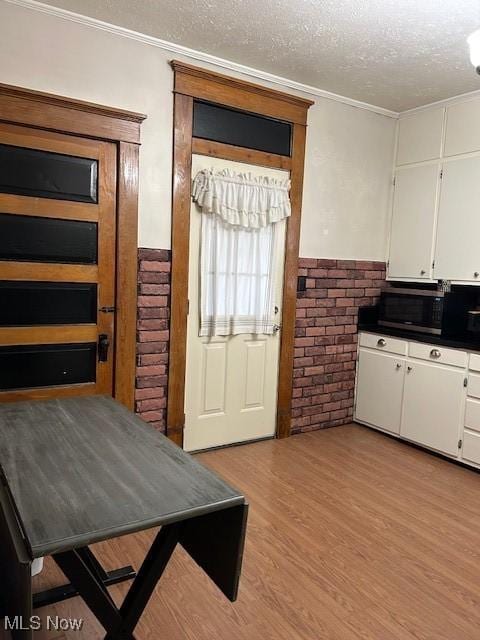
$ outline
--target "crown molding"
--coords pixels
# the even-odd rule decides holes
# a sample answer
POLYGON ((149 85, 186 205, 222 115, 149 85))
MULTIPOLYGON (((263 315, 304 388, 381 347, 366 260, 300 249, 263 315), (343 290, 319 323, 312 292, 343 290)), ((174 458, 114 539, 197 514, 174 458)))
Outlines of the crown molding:
POLYGON ((3 0, 3 2, 19 6, 42 13, 104 31, 162 49, 170 53, 182 56, 250 77, 312 96, 334 101, 396 119, 400 116, 397 112, 350 98, 259 70, 209 54, 192 49, 135 31, 63 9, 32 0, 3 0))
POLYGON ((451 105, 469 101, 480 97, 480 90, 477 90, 461 94, 413 108, 399 113, 399 119, 427 111, 433 108, 447 107, 451 105))

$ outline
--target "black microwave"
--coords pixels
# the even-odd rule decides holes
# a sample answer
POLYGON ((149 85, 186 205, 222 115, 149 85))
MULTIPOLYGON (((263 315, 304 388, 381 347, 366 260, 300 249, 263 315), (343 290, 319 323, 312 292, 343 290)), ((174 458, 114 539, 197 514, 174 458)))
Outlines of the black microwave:
POLYGON ((387 327, 400 328, 437 335, 441 335, 445 296, 445 293, 441 291, 392 287, 382 292, 380 299, 378 324, 387 327))
POLYGON ((405 329, 423 333, 453 337, 459 336, 468 330, 469 311, 475 307, 477 292, 474 287, 458 287, 449 292, 426 289, 392 287, 381 292, 378 313, 378 324, 382 326, 405 329))

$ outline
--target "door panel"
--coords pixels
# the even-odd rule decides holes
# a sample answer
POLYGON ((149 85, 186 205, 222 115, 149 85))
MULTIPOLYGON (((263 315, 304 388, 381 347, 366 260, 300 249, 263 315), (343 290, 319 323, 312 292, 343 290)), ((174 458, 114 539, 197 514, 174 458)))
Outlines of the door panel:
POLYGON ((226 365, 227 361, 226 342, 213 342, 211 343, 203 343, 203 363, 202 371, 203 393, 203 415, 215 413, 224 413, 225 409, 226 381, 226 365))
POLYGON ((244 386, 245 392, 245 400, 243 410, 247 410, 253 408, 263 408, 263 404, 265 396, 265 372, 267 345, 267 340, 256 339, 255 341, 245 342, 246 352, 246 361, 244 386))
POLYGON ((401 165, 439 158, 441 153, 442 133, 444 118, 444 109, 440 108, 419 113, 399 119, 399 124, 397 158, 397 165, 401 165))
POLYGON ((439 209, 436 254, 434 276, 437 279, 480 281, 480 254, 478 248, 478 239, 480 235, 480 218, 479 213, 480 191, 480 156, 444 161, 439 209))
POLYGON ((435 220, 440 169, 439 164, 434 164, 403 168, 396 172, 388 272, 388 278, 410 278, 418 280, 432 278, 432 266, 435 220))
POLYGON ((95 323, 97 315, 97 285, 92 283, 78 283, 15 281, 0 281, 0 297, 2 304, 0 308, 0 326, 59 325, 66 324, 95 323))
POLYGON ((0 387, 4 390, 13 390, 22 388, 45 387, 56 385, 69 385, 94 382, 96 365, 96 342, 91 343, 69 344, 45 344, 5 346, 0 347, 0 387))
POLYGON ((464 393, 463 383, 465 374, 463 370, 411 361, 407 365, 407 371, 405 378, 404 406, 401 429, 402 436, 413 441, 451 455, 456 455, 458 451, 457 446, 460 429, 462 425, 462 413, 464 393))
POLYGON ((61 220, 53 218, 17 215, 0 213, 0 227, 2 231, 0 238, 0 259, 49 263, 97 264, 97 246, 98 226, 96 222, 68 220, 61 220))
POLYGON ((404 378, 405 360, 396 356, 360 349, 357 373, 357 382, 355 408, 355 418, 361 421, 388 431, 398 434, 400 430, 400 426, 404 378))
POLYGON ((0 124, 0 324, 0 401, 98 393, 113 394, 113 376, 115 285, 115 233, 116 147, 112 144, 9 125, 0 124), (100 361, 97 345, 101 337, 110 343, 106 361, 100 361))
MULTIPOLYGON (((192 203, 190 225, 189 309, 187 332, 187 346, 184 448, 189 451, 265 437, 274 436, 276 421, 278 366, 280 339, 279 334, 269 335, 254 335, 248 334, 225 337, 202 338, 198 337, 199 325, 199 263, 201 215, 196 206, 192 203)), ((192 155, 192 176, 202 169, 211 167, 221 169, 226 167, 239 171, 285 179, 287 172, 208 157, 192 155)), ((285 232, 285 222, 279 222, 276 229, 275 266, 276 280, 275 295, 277 311, 275 317, 281 318, 285 232)))
POLYGON ((97 182, 98 168, 98 160, 60 154, 45 150, 28 148, 0 143, 0 192, 18 195, 84 202, 98 202, 97 182))

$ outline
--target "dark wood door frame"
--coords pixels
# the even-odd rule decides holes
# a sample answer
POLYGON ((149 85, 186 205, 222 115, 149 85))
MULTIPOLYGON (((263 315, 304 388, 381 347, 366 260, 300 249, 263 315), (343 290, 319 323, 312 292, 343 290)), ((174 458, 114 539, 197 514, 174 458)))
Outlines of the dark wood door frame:
POLYGON ((117 145, 117 239, 115 350, 114 359, 114 397, 130 409, 134 408, 137 297, 137 241, 138 167, 140 136, 140 126, 146 116, 142 114, 113 108, 9 85, 0 84, 0 122, 27 126, 56 132, 112 142, 117 145))
POLYGON ((172 228, 171 315, 167 418, 167 435, 179 445, 183 445, 186 358, 187 354, 187 329, 190 213, 191 201, 191 156, 195 153, 236 161, 290 170, 292 213, 287 222, 285 256, 277 405, 276 436, 282 438, 290 436, 297 278, 307 114, 311 101, 176 61, 171 61, 174 72, 174 129, 172 228), (193 102, 195 98, 282 120, 292 124, 293 134, 291 158, 193 138, 193 102))

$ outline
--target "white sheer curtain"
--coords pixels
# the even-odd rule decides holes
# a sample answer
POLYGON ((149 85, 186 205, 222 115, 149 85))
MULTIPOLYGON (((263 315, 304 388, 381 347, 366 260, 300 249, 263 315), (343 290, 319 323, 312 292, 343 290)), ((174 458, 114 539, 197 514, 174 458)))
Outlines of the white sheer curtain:
POLYGON ((275 275, 273 267, 275 244, 275 223, 290 216, 289 181, 280 181, 265 177, 255 178, 248 174, 235 174, 228 170, 217 173, 205 170, 196 175, 193 186, 193 197, 202 211, 200 287, 200 336, 223 336, 241 334, 272 334, 273 328, 275 275))

